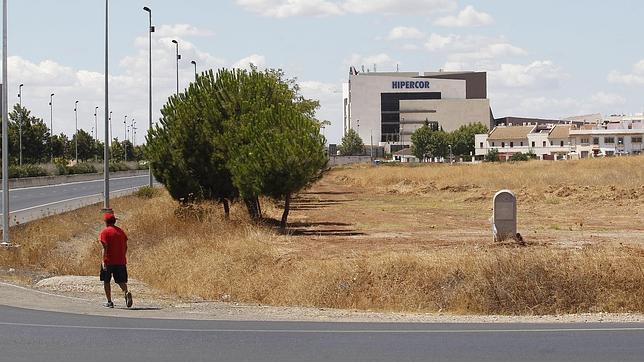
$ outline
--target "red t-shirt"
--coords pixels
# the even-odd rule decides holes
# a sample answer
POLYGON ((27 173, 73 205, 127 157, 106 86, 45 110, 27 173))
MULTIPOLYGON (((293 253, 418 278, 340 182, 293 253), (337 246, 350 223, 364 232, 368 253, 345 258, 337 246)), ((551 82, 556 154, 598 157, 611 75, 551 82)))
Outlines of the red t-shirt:
POLYGON ((99 239, 102 244, 107 247, 103 261, 107 265, 126 265, 127 237, 123 230, 116 226, 108 226, 101 231, 99 239))

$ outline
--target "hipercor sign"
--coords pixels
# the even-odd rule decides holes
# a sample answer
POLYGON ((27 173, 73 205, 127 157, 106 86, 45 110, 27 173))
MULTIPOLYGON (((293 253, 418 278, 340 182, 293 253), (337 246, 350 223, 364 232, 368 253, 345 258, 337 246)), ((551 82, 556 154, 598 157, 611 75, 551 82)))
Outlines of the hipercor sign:
POLYGON ((430 88, 430 82, 428 81, 392 81, 392 89, 426 89, 430 88))

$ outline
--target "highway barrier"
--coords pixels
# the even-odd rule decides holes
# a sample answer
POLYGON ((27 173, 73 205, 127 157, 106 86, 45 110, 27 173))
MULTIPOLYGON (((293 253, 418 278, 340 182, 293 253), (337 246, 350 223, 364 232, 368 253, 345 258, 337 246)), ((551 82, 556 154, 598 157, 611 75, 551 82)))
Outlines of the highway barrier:
MULTIPOLYGON (((13 179, 9 179, 9 188, 13 189, 29 187, 46 186, 66 183, 98 180, 103 178, 103 174, 94 173, 96 174, 88 174, 68 175, 54 176, 34 177, 13 179)), ((130 171, 122 171, 110 173, 110 178, 145 175, 148 175, 148 170, 132 170, 130 171)))
MULTIPOLYGON (((103 193, 99 194, 84 196, 54 202, 47 204, 14 211, 10 212, 10 226, 15 226, 46 217, 70 211, 91 205, 98 204, 103 202, 103 193)), ((141 186, 136 187, 110 192, 110 197, 113 198, 134 194, 141 186)), ((2 227, 0 224, 0 231, 2 227)))

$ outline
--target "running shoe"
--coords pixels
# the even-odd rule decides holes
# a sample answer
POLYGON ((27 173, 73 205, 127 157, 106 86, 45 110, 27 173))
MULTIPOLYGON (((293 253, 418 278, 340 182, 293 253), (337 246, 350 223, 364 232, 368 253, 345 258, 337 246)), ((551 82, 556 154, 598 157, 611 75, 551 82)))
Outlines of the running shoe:
POLYGON ((104 306, 104 307, 109 308, 114 308, 114 305, 112 301, 109 301, 105 303, 104 306))
POLYGON ((128 308, 132 307, 133 301, 131 292, 128 291, 125 295, 125 300, 127 308, 128 308))

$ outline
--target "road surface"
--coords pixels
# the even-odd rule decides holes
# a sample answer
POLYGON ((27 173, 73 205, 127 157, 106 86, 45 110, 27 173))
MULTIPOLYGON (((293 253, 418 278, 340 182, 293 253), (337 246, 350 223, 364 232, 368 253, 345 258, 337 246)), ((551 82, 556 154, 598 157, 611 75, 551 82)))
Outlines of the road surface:
MULTIPOLYGON (((79 315, 31 310, 0 306, 0 360, 13 361, 276 361, 606 361, 641 361, 644 354, 644 324, 400 324, 288 322, 250 322, 141 319, 79 315)), ((128 315, 128 310, 122 310, 122 315, 128 315)))
MULTIPOLYGON (((35 207, 48 205, 53 203, 85 196, 95 195, 103 193, 103 178, 95 180, 68 183, 46 186, 42 186, 12 189, 9 191, 10 197, 10 208, 11 212, 18 212, 22 210, 35 207)), ((110 183, 110 193, 142 186, 149 184, 149 175, 134 176, 111 178, 110 183)), ((3 192, 0 190, 0 194, 3 198, 3 192)))

